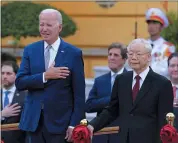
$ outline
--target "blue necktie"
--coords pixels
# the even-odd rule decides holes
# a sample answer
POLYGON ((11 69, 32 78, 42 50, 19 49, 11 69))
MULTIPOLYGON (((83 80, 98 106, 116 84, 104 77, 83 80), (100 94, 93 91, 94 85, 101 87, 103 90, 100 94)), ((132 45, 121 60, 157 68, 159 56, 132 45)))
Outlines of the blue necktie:
POLYGON ((8 105, 9 104, 9 100, 8 96, 10 92, 11 91, 6 91, 4 92, 5 96, 4 103, 4 107, 8 105))
POLYGON ((111 85, 111 89, 112 89, 115 81, 115 79, 117 75, 117 73, 115 73, 112 77, 111 85))

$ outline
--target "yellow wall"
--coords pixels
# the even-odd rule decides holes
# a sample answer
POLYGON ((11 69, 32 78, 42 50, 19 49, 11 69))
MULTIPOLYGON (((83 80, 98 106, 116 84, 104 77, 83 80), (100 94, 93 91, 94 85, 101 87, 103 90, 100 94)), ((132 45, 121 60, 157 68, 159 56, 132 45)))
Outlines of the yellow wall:
MULTIPOLYGON (((78 29, 75 35, 64 38, 64 40, 73 44, 81 48, 107 48, 107 46, 113 42, 121 42, 127 44, 134 38, 135 27, 134 25, 137 20, 138 26, 138 37, 148 37, 147 28, 145 21, 144 14, 147 9, 152 7, 156 7, 160 8, 165 11, 163 7, 164 2, 117 2, 112 8, 106 9, 102 8, 95 2, 53 2, 47 1, 49 2, 34 2, 37 3, 44 3, 49 4, 64 11, 67 14, 76 22, 78 29)), ((86 77, 93 77, 93 66, 98 65, 107 65, 107 57, 98 57, 84 56, 85 67, 86 77)), ((21 45, 25 46, 30 43, 36 41, 40 39, 40 38, 33 38, 21 39, 21 45)), ((168 2, 168 10, 177 10, 177 2, 168 2)), ((12 37, 2 38, 2 45, 7 47, 7 42, 12 37)))

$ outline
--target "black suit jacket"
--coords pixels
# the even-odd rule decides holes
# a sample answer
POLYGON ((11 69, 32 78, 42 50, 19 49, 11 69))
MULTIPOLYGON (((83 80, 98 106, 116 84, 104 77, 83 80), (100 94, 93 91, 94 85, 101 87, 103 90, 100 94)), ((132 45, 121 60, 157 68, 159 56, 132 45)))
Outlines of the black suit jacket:
MULTIPOLYGON (((0 133, 2 133, 2 134, 1 138, 3 139, 5 143, 25 143, 25 139, 26 135, 25 132, 21 131, 4 131, 0 133)), ((26 95, 26 91, 22 91, 20 92, 16 90, 12 101, 12 104, 17 103, 21 106, 21 110, 23 109, 24 99, 26 95)), ((5 118, 6 119, 1 122, 3 124, 18 123, 19 123, 20 119, 20 115, 22 114, 20 114, 17 116, 5 118)), ((1 98, 1 102, 3 102, 2 99, 2 95, 1 98)), ((2 109, 2 103, 1 105, 1 111, 2 109)))
POLYGON ((104 127, 118 117, 119 117, 119 127, 120 125, 119 137, 120 143, 126 143, 129 137, 129 143, 156 143, 160 140, 159 135, 160 130, 162 126, 166 124, 166 120, 165 117, 168 112, 173 112, 173 92, 171 82, 162 76, 157 74, 150 69, 150 70, 133 104, 132 101, 132 84, 133 72, 131 71, 124 73, 116 78, 113 89, 110 103, 108 107, 106 107, 98 117, 93 119, 90 123, 94 128, 94 132, 104 127))

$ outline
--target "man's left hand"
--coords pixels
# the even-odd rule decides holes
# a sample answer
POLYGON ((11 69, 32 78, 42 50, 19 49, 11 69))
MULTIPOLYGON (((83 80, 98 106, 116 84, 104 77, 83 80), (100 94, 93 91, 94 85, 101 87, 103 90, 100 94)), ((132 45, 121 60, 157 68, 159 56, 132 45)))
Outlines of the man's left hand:
POLYGON ((68 127, 67 132, 66 130, 66 135, 65 139, 69 142, 72 142, 72 136, 73 128, 72 127, 68 127))

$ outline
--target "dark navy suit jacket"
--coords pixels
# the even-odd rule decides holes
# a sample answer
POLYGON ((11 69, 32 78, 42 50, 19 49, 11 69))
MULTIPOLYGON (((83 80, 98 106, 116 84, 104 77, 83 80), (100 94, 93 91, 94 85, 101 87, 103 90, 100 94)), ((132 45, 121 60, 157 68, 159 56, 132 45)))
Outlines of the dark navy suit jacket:
POLYGON ((70 71, 70 75, 65 79, 59 79, 49 80, 45 83, 43 83, 43 72, 45 72, 44 53, 44 41, 39 41, 31 44, 25 47, 21 65, 17 75, 16 82, 16 86, 18 90, 29 90, 28 94, 25 100, 24 109, 21 118, 19 127, 23 130, 28 131, 34 132, 37 128, 40 117, 42 104, 44 104, 44 123, 47 129, 51 133, 57 133, 61 134, 66 133, 66 129, 70 126, 75 126, 80 123, 80 120, 84 118, 85 95, 84 65, 81 50, 65 42, 61 38, 61 42, 55 59, 55 67, 67 66, 70 71))
MULTIPOLYGON (((97 112, 98 115, 104 108, 105 107, 109 104, 111 96, 111 72, 105 74, 101 76, 100 76, 95 79, 94 84, 89 94, 88 98, 86 102, 86 112, 90 113, 95 112, 97 112)), ((123 72, 127 72, 127 71, 125 68, 123 72)))

